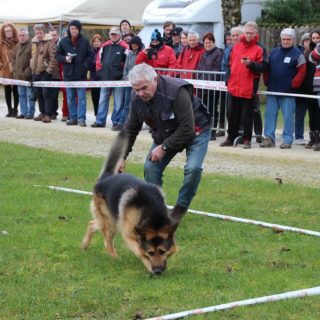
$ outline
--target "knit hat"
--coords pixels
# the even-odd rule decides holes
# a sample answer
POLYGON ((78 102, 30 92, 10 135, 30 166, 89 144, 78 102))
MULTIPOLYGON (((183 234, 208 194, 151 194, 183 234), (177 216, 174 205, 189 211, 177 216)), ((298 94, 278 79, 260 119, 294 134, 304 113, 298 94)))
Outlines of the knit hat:
POLYGON ((126 22, 129 26, 131 30, 131 25, 129 21, 125 19, 124 19, 120 22, 119 26, 121 30, 121 27, 122 23, 126 22))
POLYGON ((282 30, 280 34, 280 38, 281 37, 284 35, 292 37, 294 40, 296 37, 296 33, 294 29, 290 28, 286 28, 282 30))
POLYGON ((74 26, 80 31, 82 30, 82 26, 80 21, 78 20, 74 20, 70 21, 70 22, 68 26, 69 31, 70 29, 71 28, 69 27, 74 26))
POLYGON ((184 30, 180 27, 176 27, 175 29, 174 27, 170 33, 171 36, 175 35, 179 35, 180 37, 180 33, 184 30))
POLYGON ((139 52, 144 46, 142 42, 142 40, 139 36, 135 36, 130 40, 129 45, 130 49, 132 49, 132 44, 135 44, 139 46, 139 52))
POLYGON ((159 29, 155 29, 152 33, 151 37, 151 41, 159 41, 161 44, 163 41, 161 35, 161 33, 157 30, 159 29))
POLYGON ((304 33, 301 37, 301 43, 302 45, 304 41, 307 40, 311 40, 310 33, 304 33))

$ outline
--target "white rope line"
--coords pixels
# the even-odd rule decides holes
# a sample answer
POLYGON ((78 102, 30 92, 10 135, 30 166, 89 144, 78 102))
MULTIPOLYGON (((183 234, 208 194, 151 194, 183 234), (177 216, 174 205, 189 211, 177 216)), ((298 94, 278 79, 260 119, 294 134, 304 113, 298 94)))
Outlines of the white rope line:
POLYGON ((254 305, 269 302, 291 299, 296 298, 300 298, 310 296, 320 295, 320 286, 317 287, 299 290, 293 291, 267 296, 233 302, 214 306, 197 309, 190 310, 156 317, 145 319, 146 320, 166 320, 177 319, 185 317, 191 315, 195 315, 218 311, 225 310, 237 307, 254 305))
MULTIPOLYGON (((41 81, 31 82, 19 80, 4 78, 0 78, 0 84, 7 85, 31 86, 38 87, 66 88, 87 88, 106 87, 110 88, 117 87, 131 87, 130 81, 41 81)), ((184 79, 186 81, 190 83, 197 89, 204 89, 220 91, 228 91, 224 81, 210 81, 206 80, 184 79)), ((261 95, 271 95, 287 97, 298 97, 305 98, 320 99, 320 95, 314 95, 286 93, 266 91, 258 91, 257 93, 261 95)))
MULTIPOLYGON (((320 237, 320 232, 304 229, 298 228, 282 225, 253 220, 241 218, 225 215, 200 211, 191 209, 187 211, 198 215, 202 215, 223 220, 243 223, 248 224, 257 225, 262 227, 271 228, 276 230, 280 230, 293 232, 303 234, 320 237)), ((36 187, 40 187, 52 189, 54 190, 67 192, 81 194, 90 195, 94 194, 91 192, 83 191, 75 189, 66 188, 54 186, 47 186, 33 185, 36 187)), ((172 208, 172 205, 167 207, 172 208)))

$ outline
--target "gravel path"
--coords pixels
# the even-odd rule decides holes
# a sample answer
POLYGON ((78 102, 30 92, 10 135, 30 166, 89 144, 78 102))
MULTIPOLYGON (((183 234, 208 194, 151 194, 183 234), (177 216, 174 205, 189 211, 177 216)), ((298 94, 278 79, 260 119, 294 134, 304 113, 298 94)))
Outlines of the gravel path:
MULTIPOLYGON (((260 148, 258 144, 254 142, 251 150, 244 150, 241 146, 228 148, 220 148, 219 143, 225 138, 221 137, 214 141, 210 142, 207 156, 204 165, 205 171, 231 175, 239 175, 249 177, 258 177, 273 180, 280 176, 284 183, 291 182, 318 187, 320 179, 319 163, 320 159, 320 152, 306 149, 302 146, 293 145, 293 149, 282 150, 278 147, 265 149, 260 148)), ((4 103, 0 101, 0 141, 4 141, 66 152, 92 155, 97 156, 105 156, 109 150, 110 144, 116 133, 111 132, 109 122, 106 128, 91 128, 90 126, 94 121, 94 115, 89 112, 87 121, 88 127, 84 128, 77 126, 67 126, 59 119, 49 124, 40 123, 32 120, 21 120, 5 117, 6 111, 4 103)), ((142 163, 151 143, 150 135, 147 130, 142 130, 134 147, 134 151, 130 154, 129 159, 135 162, 142 163)), ((183 167, 184 157, 182 153, 172 162, 173 166, 183 167)), ((280 133, 278 139, 280 144, 280 133)))

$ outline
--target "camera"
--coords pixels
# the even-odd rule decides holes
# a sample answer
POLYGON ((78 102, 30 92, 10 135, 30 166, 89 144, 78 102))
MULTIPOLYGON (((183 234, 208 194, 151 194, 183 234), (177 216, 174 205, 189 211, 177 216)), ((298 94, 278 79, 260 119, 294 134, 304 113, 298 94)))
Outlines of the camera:
POLYGON ((158 57, 158 50, 153 48, 148 48, 147 51, 147 55, 149 60, 156 60, 158 57))

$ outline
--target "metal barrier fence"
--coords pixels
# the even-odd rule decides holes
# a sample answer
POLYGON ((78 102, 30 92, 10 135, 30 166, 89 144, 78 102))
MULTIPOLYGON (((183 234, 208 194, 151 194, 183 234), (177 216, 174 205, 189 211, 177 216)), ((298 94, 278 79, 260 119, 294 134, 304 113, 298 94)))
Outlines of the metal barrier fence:
MULTIPOLYGON (((217 132, 225 132, 227 124, 227 115, 228 95, 226 91, 219 88, 214 89, 210 88, 195 88, 195 95, 199 97, 208 110, 212 117, 212 129, 217 132)), ((194 80, 217 81, 223 81, 225 76, 225 72, 190 70, 172 69, 154 68, 158 73, 164 75, 168 75, 188 80, 192 79, 194 80)))

